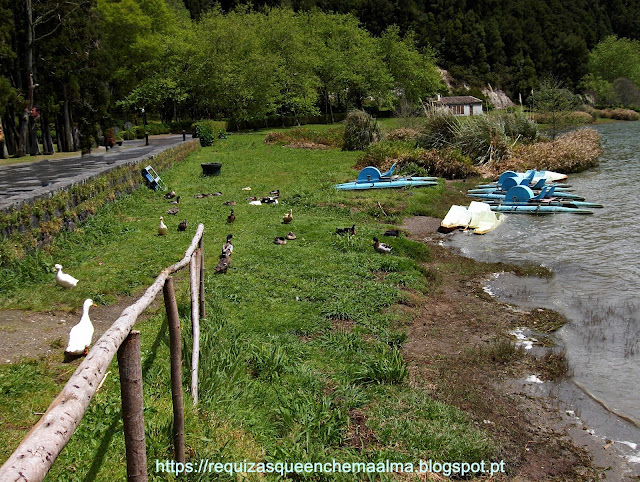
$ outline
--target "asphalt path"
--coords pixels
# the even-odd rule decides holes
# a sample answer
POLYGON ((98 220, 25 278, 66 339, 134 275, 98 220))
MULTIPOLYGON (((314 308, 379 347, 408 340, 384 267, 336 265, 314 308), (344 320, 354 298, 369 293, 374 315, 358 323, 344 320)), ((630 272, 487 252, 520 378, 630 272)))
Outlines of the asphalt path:
MULTIPOLYGON (((145 146, 145 140, 124 141, 123 146, 110 149, 106 152, 102 149, 87 155, 54 160, 44 160, 37 162, 0 166, 0 209, 19 205, 26 201, 49 194, 122 165, 136 163, 157 155, 163 151, 184 142, 182 135, 164 135, 149 137, 149 145, 145 146)), ((190 135, 187 140, 191 139, 190 135)))

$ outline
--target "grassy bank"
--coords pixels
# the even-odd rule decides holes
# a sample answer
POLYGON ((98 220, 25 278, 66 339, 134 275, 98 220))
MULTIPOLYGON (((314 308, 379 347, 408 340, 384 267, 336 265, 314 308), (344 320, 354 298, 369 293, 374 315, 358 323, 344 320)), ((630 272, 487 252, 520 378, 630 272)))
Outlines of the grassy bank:
MULTIPOLYGON (((339 192, 332 185, 355 177, 357 153, 328 150, 293 149, 264 143, 265 132, 235 135, 190 155, 186 160, 161 173, 168 186, 182 196, 176 218, 165 214, 170 206, 161 194, 143 187, 97 211, 96 215, 74 233, 60 233, 47 249, 25 257, 17 266, 22 270, 4 289, 0 307, 39 310, 76 310, 87 296, 101 303, 114 303, 121 295, 139 294, 161 270, 182 257, 198 222, 205 223, 207 318, 201 321, 200 402, 197 409, 187 408, 187 460, 206 458, 213 461, 379 461, 416 462, 420 459, 467 462, 505 458, 515 465, 520 457, 472 416, 446 400, 459 400, 460 386, 454 384, 447 393, 435 394, 413 379, 402 354, 412 316, 403 307, 425 304, 443 292, 451 276, 462 279, 508 267, 467 262, 405 237, 385 237, 381 234, 410 214, 442 216, 467 184, 442 182, 433 188, 339 192), (231 267, 226 275, 212 274, 220 247, 230 232, 235 246, 231 267), (54 284, 54 262, 81 280, 76 289, 65 291, 54 284), (250 206, 246 196, 262 196, 277 188, 282 192, 279 205, 250 206), (222 162, 221 176, 201 177, 201 162, 222 162), (393 254, 383 256, 372 249, 373 235, 394 247, 393 254), (335 236, 334 229, 355 224, 358 232, 352 237, 335 236), (298 239, 276 246, 271 240, 292 230, 298 239), (169 235, 157 237, 158 217, 164 215, 169 235), (222 201, 235 201, 235 224, 225 223, 230 208, 222 201), (291 208, 295 217, 291 225, 282 225, 282 215, 291 208), (222 196, 194 199, 195 194, 219 191, 222 196), (177 232, 176 225, 187 218, 187 233, 177 232)), ((122 480, 126 475, 116 363, 73 438, 56 462, 49 480, 122 480)), ((62 347, 58 356, 0 367, 0 460, 6 459, 76 366, 62 363, 62 347)), ((151 479, 166 480, 168 475, 155 473, 155 460, 172 459, 167 325, 161 305, 139 326, 142 336, 147 452, 151 479)), ((179 311, 183 321, 185 392, 190 360, 188 282, 178 280, 179 311)), ((328 474, 326 480, 353 480, 353 474, 328 474)), ((518 352, 508 351, 508 358, 519 359, 518 352)))

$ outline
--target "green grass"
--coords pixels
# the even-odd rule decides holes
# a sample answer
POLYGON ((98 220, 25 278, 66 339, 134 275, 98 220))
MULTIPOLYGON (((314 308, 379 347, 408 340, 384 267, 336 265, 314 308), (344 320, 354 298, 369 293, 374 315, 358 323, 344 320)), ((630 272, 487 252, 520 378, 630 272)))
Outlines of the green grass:
MULTIPOLYGON (((183 197, 177 217, 165 215, 169 206, 160 193, 143 188, 110 205, 75 232, 62 235, 46 250, 25 259, 14 276, 3 283, 1 306, 44 310, 77 308, 87 296, 103 303, 113 303, 120 295, 139 294, 163 268, 182 258, 198 223, 205 223, 205 277, 207 316, 201 323, 200 403, 194 410, 187 396, 187 459, 271 461, 360 461, 433 459, 471 462, 491 458, 495 445, 459 410, 435 402, 407 384, 407 369, 399 349, 406 338, 399 315, 388 309, 403 299, 405 288, 425 293, 437 288, 437 280, 423 264, 433 259, 427 246, 404 238, 388 238, 380 235, 407 214, 440 214, 445 188, 337 192, 332 185, 355 178, 354 164, 359 153, 291 149, 263 143, 265 132, 232 135, 189 156, 185 161, 160 174, 167 185, 183 197), (377 435, 379 443, 360 448, 349 442, 350 419, 355 408, 367 414, 367 424, 377 435), (228 233, 233 233, 234 253, 227 275, 213 275, 219 251, 228 233), (52 265, 60 262, 66 271, 81 280, 74 290, 56 287, 52 265), (262 196, 275 189, 281 189, 280 205, 250 206, 246 196, 262 196), (201 177, 200 162, 222 162, 221 176, 201 177), (374 235, 395 248, 392 255, 381 255, 372 249, 374 235), (352 237, 335 236, 334 229, 356 223, 358 234, 352 237), (292 230, 298 239, 276 246, 271 240, 292 230), (221 204, 227 200, 236 200, 234 225, 225 224, 230 208, 221 204), (161 214, 170 230, 166 237, 155 235, 161 214), (280 222, 287 209, 293 209, 294 221, 288 226, 280 222), (221 196, 194 200, 193 194, 222 191, 221 196), (189 222, 187 233, 176 232, 177 223, 185 217, 189 222)), ((49 480, 123 480, 125 469, 116 363, 73 438, 55 463, 49 480)), ((68 377, 72 367, 51 359, 0 367, 0 423, 2 428, 1 461, 6 458, 68 377)), ((167 322, 162 307, 141 325, 148 461, 151 479, 164 480, 168 477, 155 474, 155 460, 172 459, 167 322)), ((177 279, 179 310, 183 322, 184 388, 189 391, 190 333, 187 279, 177 279)))

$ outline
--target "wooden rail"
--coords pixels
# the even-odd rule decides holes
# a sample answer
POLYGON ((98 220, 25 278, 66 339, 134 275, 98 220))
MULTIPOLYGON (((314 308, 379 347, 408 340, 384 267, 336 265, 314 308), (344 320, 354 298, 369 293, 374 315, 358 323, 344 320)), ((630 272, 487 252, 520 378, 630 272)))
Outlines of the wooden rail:
MULTIPOLYGON (((50 469, 54 461, 71 438, 85 413, 114 356, 131 331, 138 317, 154 300, 163 289, 169 275, 189 265, 192 259, 196 260, 196 266, 200 272, 197 261, 202 260, 203 255, 193 256, 196 249, 201 242, 205 226, 200 224, 193 239, 182 260, 163 270, 154 282, 136 302, 123 310, 120 316, 100 338, 40 419, 32 428, 15 451, 0 468, 0 481, 41 481, 50 469)), ((195 313, 197 316, 200 301, 196 287, 195 306, 195 313)), ((199 346, 195 346, 195 333, 194 335, 194 352, 199 352, 199 346)), ((197 279, 196 286, 201 281, 197 279)))

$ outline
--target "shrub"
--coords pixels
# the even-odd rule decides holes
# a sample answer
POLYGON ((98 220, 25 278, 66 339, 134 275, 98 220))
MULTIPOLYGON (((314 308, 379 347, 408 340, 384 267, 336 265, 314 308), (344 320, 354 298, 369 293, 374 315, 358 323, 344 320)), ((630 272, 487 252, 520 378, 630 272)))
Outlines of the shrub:
POLYGON ((147 128, 147 132, 151 135, 155 135, 166 134, 170 133, 170 129, 169 126, 163 123, 151 123, 146 126, 147 128))
POLYGON ((499 113, 493 114, 492 117, 500 120, 504 125, 504 132, 514 142, 517 140, 525 142, 532 142, 537 140, 539 136, 538 126, 529 116, 519 111, 512 111, 514 112, 499 113))
POLYGON ((414 141, 418 139, 421 134, 421 130, 410 128, 398 128, 389 132, 385 137, 386 140, 394 141, 398 140, 407 141, 414 141))
POLYGON ((197 123, 196 126, 196 135, 199 139, 202 147, 207 147, 213 145, 215 138, 215 133, 212 126, 207 123, 197 123))
POLYGON ((264 142, 268 144, 286 144, 288 141, 289 137, 283 132, 269 132, 265 137, 264 142))
POLYGON ((469 157, 464 155, 457 148, 445 148, 438 150, 429 150, 419 149, 412 155, 404 156, 401 160, 402 165, 413 163, 422 168, 431 176, 442 177, 446 179, 457 179, 466 178, 477 173, 469 157))
POLYGON ((366 147, 380 139, 380 130, 376 120, 371 116, 365 112, 360 110, 353 110, 346 116, 345 123, 344 140, 342 149, 346 151, 364 150, 366 147))
POLYGON ((227 125, 226 121, 219 121, 207 119, 208 120, 200 120, 192 124, 192 129, 197 132, 196 130, 198 125, 206 125, 210 127, 215 134, 221 130, 225 132, 227 131, 227 125))
POLYGON ((175 134, 182 134, 183 130, 191 134, 194 130, 193 121, 189 120, 184 121, 177 121, 169 123, 169 127, 170 133, 175 134))
POLYGON ((380 170, 385 171, 396 161, 415 150, 415 146, 408 142, 402 141, 383 140, 377 143, 372 144, 366 148, 365 152, 360 158, 356 167, 374 166, 379 168, 380 170))

